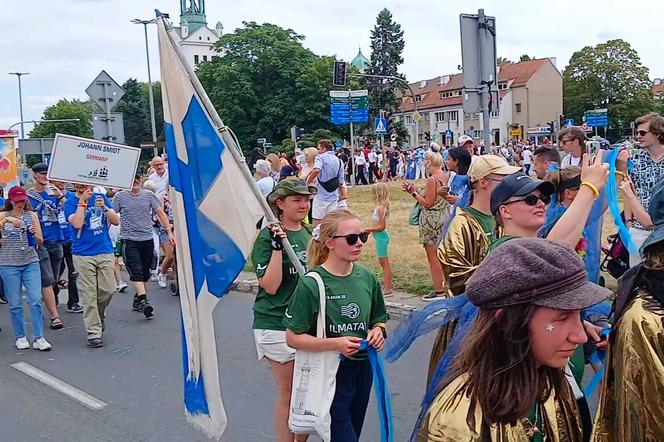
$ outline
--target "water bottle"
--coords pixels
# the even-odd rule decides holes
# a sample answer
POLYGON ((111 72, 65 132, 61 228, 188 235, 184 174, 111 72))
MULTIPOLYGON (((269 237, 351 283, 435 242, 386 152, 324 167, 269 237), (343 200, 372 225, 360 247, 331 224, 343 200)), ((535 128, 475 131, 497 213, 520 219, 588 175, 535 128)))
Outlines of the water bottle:
POLYGON ((34 247, 37 245, 35 237, 33 233, 29 229, 32 223, 32 219, 30 215, 23 215, 23 224, 24 222, 27 238, 28 244, 30 247, 34 247))

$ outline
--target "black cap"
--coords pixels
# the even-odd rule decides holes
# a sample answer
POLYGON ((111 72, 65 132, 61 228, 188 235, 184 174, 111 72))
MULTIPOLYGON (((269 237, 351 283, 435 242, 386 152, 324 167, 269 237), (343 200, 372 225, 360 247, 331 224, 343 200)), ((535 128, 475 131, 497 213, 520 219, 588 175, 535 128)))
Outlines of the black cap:
POLYGON ((36 173, 44 173, 48 171, 48 165, 44 163, 38 163, 32 166, 32 171, 36 173))
POLYGON ((544 195, 552 195, 555 191, 555 187, 551 182, 534 179, 522 173, 518 172, 507 176, 502 179, 502 180, 491 193, 491 212, 495 215, 498 211, 499 207, 512 197, 526 196, 535 190, 539 190, 544 195))

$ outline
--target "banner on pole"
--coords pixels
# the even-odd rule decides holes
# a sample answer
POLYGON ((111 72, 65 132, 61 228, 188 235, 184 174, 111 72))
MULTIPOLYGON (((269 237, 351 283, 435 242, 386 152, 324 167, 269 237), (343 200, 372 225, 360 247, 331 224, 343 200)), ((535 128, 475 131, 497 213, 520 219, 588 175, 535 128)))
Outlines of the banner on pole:
POLYGON ((19 183, 17 172, 17 162, 15 138, 17 134, 10 131, 0 133, 0 187, 4 188, 6 194, 10 187, 20 184, 19 183))

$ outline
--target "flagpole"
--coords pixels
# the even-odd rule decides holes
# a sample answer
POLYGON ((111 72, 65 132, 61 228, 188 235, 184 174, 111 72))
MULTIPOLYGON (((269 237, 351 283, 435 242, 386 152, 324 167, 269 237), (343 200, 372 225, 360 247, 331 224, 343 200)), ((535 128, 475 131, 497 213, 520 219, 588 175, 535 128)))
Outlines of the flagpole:
MULTIPOLYGON (((162 17, 158 17, 163 23, 167 32, 166 33, 181 63, 185 69, 190 80, 201 101, 204 109, 206 110, 228 149, 240 167, 255 196, 260 202, 268 223, 278 223, 279 221, 258 188, 247 166, 240 149, 233 136, 231 136, 229 128, 224 124, 210 100, 195 72, 180 50, 171 33, 171 25, 162 17)), ((304 268, 287 238, 283 238, 282 241, 284 248, 292 264, 300 275, 304 275, 306 272, 304 268)))

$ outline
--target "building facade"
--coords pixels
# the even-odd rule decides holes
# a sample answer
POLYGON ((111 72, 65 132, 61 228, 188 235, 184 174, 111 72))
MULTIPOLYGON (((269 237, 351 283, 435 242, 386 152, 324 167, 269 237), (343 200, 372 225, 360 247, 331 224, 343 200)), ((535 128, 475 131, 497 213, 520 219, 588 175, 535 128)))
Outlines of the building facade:
MULTIPOLYGON (((549 122, 558 120, 562 110, 562 76, 551 59, 545 58, 499 66, 498 81, 498 94, 492 94, 492 110, 490 118, 491 141, 497 144, 506 143, 511 139, 524 139, 536 133, 540 135, 544 134, 540 128, 548 127, 549 122)), ((400 103, 394 118, 403 119, 410 134, 409 145, 422 144, 426 142, 427 131, 432 141, 453 146, 461 135, 465 134, 477 139, 483 138, 484 129, 481 114, 465 114, 463 110, 463 74, 451 74, 411 84, 418 111, 422 118, 417 125, 413 119, 414 109, 413 98, 408 90, 399 98, 400 103)))
POLYGON ((193 67, 202 62, 211 61, 214 54, 213 45, 223 35, 223 27, 220 22, 216 23, 215 30, 208 28, 206 19, 205 8, 205 0, 180 0, 180 27, 174 27, 176 42, 186 58, 193 67))

